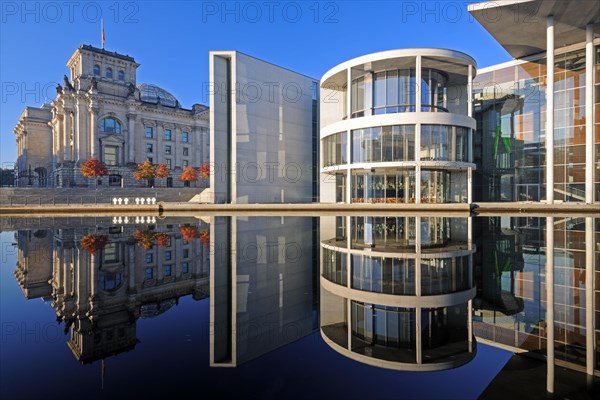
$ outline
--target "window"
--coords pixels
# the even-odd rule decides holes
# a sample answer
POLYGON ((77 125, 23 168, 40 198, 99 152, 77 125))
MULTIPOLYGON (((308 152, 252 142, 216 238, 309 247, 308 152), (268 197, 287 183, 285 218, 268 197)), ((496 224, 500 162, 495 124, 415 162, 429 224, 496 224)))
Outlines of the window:
POLYGON ((120 187, 121 185, 122 180, 122 176, 117 174, 112 174, 110 175, 109 176, 109 186, 116 186, 120 187))
POLYGON ((169 141, 172 140, 172 133, 170 129, 165 129, 164 132, 164 139, 169 141))
POLYGON ((145 258, 146 263, 148 264, 153 262, 153 254, 151 253, 146 253, 145 258))
POLYGON ((172 169, 172 163, 171 159, 165 159, 167 168, 172 169))
POLYGON ((124 81, 124 72, 125 71, 121 70, 119 71, 118 72, 118 80, 120 81, 124 81))
POLYGON ((170 261, 172 258, 172 252, 170 250, 166 250, 168 251, 165 251, 165 261, 170 261))
POLYGON ((104 261, 107 263, 112 263, 118 261, 118 257, 116 243, 108 243, 104 248, 104 261))
POLYGON ((112 68, 108 67, 105 74, 106 78, 112 79, 113 77, 113 75, 112 68))
POLYGON ((93 74, 96 76, 100 76, 100 67, 97 63, 95 66, 94 64, 93 70, 93 74))
POLYGON ((122 281, 122 275, 120 272, 114 273, 100 272, 100 287, 102 290, 111 291, 115 290, 121 285, 122 281))
POLYGON ((189 272, 189 266, 188 262, 183 262, 182 265, 182 273, 186 274, 187 273, 189 272))
POLYGON ((145 271, 145 278, 146 280, 150 280, 153 279, 153 268, 146 268, 145 271))
POLYGON ((111 117, 109 117, 101 120, 100 125, 100 132, 105 133, 113 133, 120 134, 121 132, 121 123, 115 119, 111 117))
POLYGON ((153 138, 153 128, 151 127, 146 127, 146 138, 153 138))
POLYGON ((166 277, 170 277, 172 272, 172 269, 170 265, 169 266, 165 266, 164 271, 164 276, 166 277))
POLYGON ((113 166, 117 165, 117 147, 115 146, 104 146, 104 163, 109 166, 113 166))
POLYGON ((189 164, 188 160, 184 160, 182 161, 183 167, 184 168, 185 168, 189 166, 189 164))
POLYGON ((189 258, 189 249, 183 249, 183 253, 182 257, 185 259, 189 258))
POLYGON ((182 142, 189 142, 189 133, 187 132, 182 132, 182 142))
POLYGON ((189 154, 189 148, 185 147, 183 149, 183 156, 188 156, 189 154))
POLYGON ((149 143, 147 143, 146 146, 146 152, 148 153, 152 153, 153 151, 153 144, 149 143))
POLYGON ((171 155, 171 147, 170 145, 166 145, 165 148, 165 154, 170 155, 171 155))
POLYGON ((147 159, 150 164, 153 164, 153 158, 152 157, 148 157, 147 159))

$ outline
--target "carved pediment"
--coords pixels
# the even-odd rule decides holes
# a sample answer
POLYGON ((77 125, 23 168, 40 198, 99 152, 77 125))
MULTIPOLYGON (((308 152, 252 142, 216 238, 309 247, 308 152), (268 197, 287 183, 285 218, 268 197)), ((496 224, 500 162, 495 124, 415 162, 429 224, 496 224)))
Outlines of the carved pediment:
POLYGON ((121 145, 124 143, 124 139, 121 135, 109 134, 99 138, 102 143, 102 144, 109 145, 121 145))

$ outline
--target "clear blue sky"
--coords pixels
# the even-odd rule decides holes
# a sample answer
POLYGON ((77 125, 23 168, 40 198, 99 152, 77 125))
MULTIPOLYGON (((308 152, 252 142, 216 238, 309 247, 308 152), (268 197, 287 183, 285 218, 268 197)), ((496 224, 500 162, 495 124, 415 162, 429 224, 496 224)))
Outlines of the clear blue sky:
POLYGON ((105 21, 106 49, 133 56, 141 66, 138 70, 138 83, 154 83, 170 91, 186 109, 195 103, 209 103, 202 91, 202 84, 208 80, 208 51, 213 50, 237 50, 316 78, 340 62, 365 54, 389 49, 411 47, 440 47, 461 50, 477 59, 479 68, 510 60, 510 56, 495 41, 466 11, 466 4, 474 1, 419 1, 267 1, 245 2, 197 1, 164 2, 158 1, 77 1, 37 2, 1 1, 0 52, 1 108, 0 113, 0 161, 3 167, 9 166, 17 158, 13 130, 24 107, 42 105, 45 97, 55 96, 54 86, 67 73, 66 62, 80 44, 101 45, 101 16, 105 21))

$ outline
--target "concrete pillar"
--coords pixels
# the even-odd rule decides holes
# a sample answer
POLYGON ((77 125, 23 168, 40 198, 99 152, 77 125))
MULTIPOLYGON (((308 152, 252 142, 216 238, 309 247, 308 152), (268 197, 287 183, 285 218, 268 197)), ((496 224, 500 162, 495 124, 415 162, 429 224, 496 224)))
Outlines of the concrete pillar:
POLYGON ((586 261, 585 284, 585 305, 586 315, 585 319, 586 345, 586 373, 590 376, 594 376, 595 362, 595 356, 596 352, 595 343, 594 298, 594 288, 595 260, 594 253, 595 249, 594 242, 594 217, 586 217, 585 223, 586 245, 586 261))
POLYGON ((468 179, 467 186, 467 203, 472 205, 473 201, 472 195, 473 191, 472 189, 473 183, 473 179, 472 175, 473 169, 472 167, 468 167, 467 172, 467 181, 468 179))
POLYGON ((554 59, 554 16, 547 16, 547 87, 546 91, 547 107, 546 136, 545 148, 546 150, 546 201, 550 204, 554 202, 554 59))
POLYGON ((555 336, 554 323, 554 217, 546 217, 546 264, 545 268, 546 272, 546 310, 547 350, 547 393, 554 393, 554 365, 555 361, 554 340, 555 336))
POLYGON ((594 155, 594 82, 594 58, 595 54, 594 47, 594 24, 588 24, 586 30, 586 111, 586 156, 585 179, 585 201, 588 205, 594 202, 594 176, 595 168, 594 164, 595 160, 594 155))
POLYGON ((472 318, 473 314, 472 299, 469 299, 468 304, 468 342, 469 352, 473 352, 473 320, 472 318))
POLYGON ((346 134, 347 138, 346 148, 347 156, 346 160, 347 160, 346 166, 344 166, 346 174, 345 178, 346 180, 346 203, 351 203, 352 195, 352 171, 349 166, 351 162, 352 143, 351 142, 351 130, 347 130, 346 134))
POLYGON ((421 202, 421 168, 420 164, 417 164, 415 174, 415 204, 420 204, 421 202))

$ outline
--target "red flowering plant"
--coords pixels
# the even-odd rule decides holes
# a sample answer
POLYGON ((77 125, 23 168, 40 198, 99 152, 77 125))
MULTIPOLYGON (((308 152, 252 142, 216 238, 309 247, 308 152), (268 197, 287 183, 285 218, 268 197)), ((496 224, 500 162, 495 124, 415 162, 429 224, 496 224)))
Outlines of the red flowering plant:
POLYGON ((185 240, 190 241, 199 236, 198 228, 194 226, 183 226, 179 228, 179 229, 182 235, 185 240))
POLYGON ((148 230, 143 231, 136 229, 133 236, 136 241, 137 245, 142 247, 147 250, 151 249, 153 247, 155 238, 155 232, 148 230))
POLYGON ((91 254, 96 254, 100 250, 105 247, 108 242, 108 237, 104 235, 86 235, 82 237, 80 243, 83 248, 91 254))
POLYGON ((207 248, 210 244, 210 234, 209 230, 205 230, 201 232, 199 238, 200 236, 200 240, 207 248))
POLYGON ((157 245, 161 247, 167 247, 170 245, 170 241, 171 237, 166 233, 161 233, 155 233, 154 238, 156 242, 157 245))

